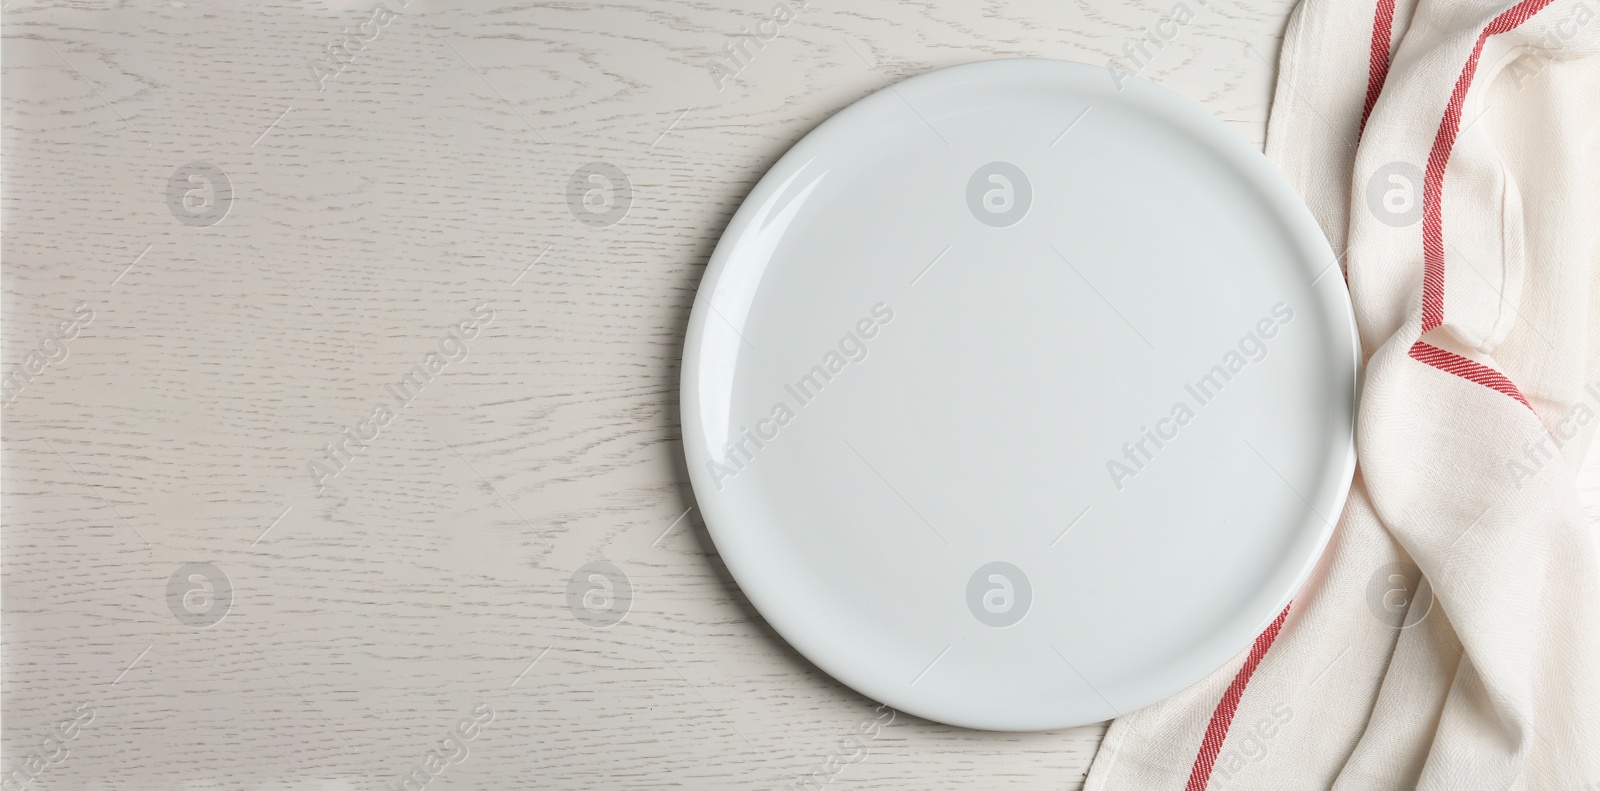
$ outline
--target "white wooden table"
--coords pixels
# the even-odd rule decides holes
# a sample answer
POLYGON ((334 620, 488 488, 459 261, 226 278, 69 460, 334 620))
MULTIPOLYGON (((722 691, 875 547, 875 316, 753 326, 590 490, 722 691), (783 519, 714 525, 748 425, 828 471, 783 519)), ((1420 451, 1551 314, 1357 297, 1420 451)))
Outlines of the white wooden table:
POLYGON ((742 196, 785 149, 830 114, 890 82, 943 66, 996 57, 1052 57, 1102 64, 1147 31, 1176 31, 1141 74, 1203 104, 1251 141, 1262 142, 1279 36, 1292 0, 1222 0, 1199 6, 1187 26, 1162 25, 1171 1, 912 3, 816 0, 775 20, 772 3, 636 0, 601 5, 401 2, 287 2, 10 3, 4 6, 4 370, 24 364, 4 412, 4 767, 9 773, 45 744, 32 788, 391 788, 440 748, 437 788, 785 787, 817 772, 842 788, 1079 788, 1104 725, 1034 735, 972 732, 899 716, 869 739, 848 741, 877 705, 835 682, 788 648, 735 589, 693 509, 678 439, 677 388, 680 348, 702 266, 742 196), (596 560, 613 564, 633 587, 625 618, 620 597, 568 595, 575 570, 596 560), (632 188, 586 210, 568 180, 592 162, 622 173, 632 188), (772 39, 712 66, 745 25, 772 39), (63 756, 48 742, 63 720, 72 734, 63 756), (406 401, 393 388, 419 365, 406 401))

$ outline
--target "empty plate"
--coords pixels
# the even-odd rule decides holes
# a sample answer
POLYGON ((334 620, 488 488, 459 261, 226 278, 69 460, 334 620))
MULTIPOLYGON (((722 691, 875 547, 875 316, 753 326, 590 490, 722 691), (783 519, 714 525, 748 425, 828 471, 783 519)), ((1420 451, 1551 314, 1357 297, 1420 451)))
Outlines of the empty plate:
POLYGON ((856 102, 806 136, 763 177, 726 228, 699 289, 684 349, 681 426, 694 491, 719 553, 750 600, 781 635, 819 667, 865 695, 922 718, 973 728, 1037 731, 1104 720, 1160 700, 1199 680, 1249 645, 1303 583, 1329 538, 1351 481, 1358 341, 1336 257, 1298 196, 1259 152, 1202 109, 1156 86, 1076 63, 1007 59, 949 68, 906 80, 856 102))

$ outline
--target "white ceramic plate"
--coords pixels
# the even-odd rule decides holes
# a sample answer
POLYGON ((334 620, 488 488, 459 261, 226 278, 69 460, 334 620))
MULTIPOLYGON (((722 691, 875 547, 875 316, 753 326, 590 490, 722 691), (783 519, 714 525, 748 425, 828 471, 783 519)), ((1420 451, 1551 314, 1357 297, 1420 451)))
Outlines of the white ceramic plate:
POLYGON ((708 266, 686 335, 681 422, 693 489, 720 554, 749 599, 781 634, 816 665, 867 696, 927 719, 980 729, 1041 730, 1104 720, 1155 702, 1203 678, 1251 643, 1304 581, 1328 539, 1352 478, 1357 345, 1347 294, 1333 254, 1303 203, 1261 154, 1200 108, 1162 89, 1129 78, 1120 91, 1104 69, 1050 60, 1004 60, 954 67, 909 79, 851 105, 801 140, 763 178, 732 219, 708 266))

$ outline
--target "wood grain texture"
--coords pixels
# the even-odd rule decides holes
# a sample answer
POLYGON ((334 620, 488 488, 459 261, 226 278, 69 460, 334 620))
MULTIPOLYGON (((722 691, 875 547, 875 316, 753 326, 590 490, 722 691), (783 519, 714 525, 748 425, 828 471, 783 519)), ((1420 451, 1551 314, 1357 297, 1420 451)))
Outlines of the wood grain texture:
MULTIPOLYGON (((996 57, 1043 56, 1100 64, 1170 9, 1170 1, 956 3, 814 0, 719 91, 709 63, 731 36, 771 14, 769 1, 636 0, 598 4, 410 3, 320 88, 309 64, 332 38, 370 18, 371 2, 11 3, 4 6, 4 354, 8 371, 85 302, 94 317, 4 410, 4 770, 10 770, 82 702, 94 711, 62 760, 45 766, 35 788, 389 788, 480 703, 496 715, 430 788, 776 788, 799 782, 872 716, 875 704, 835 682, 788 648, 733 586, 693 509, 678 441, 677 375, 694 286, 723 225, 768 165, 824 118, 891 81, 948 65, 996 57), (365 421, 403 375, 484 302, 494 315, 478 336, 319 491, 307 467, 344 428, 365 421), (621 567, 636 589, 626 620, 601 631, 574 618, 566 588, 575 568, 599 559, 621 567), (603 229, 578 223, 567 204, 568 177, 596 160, 621 168, 634 190, 626 218, 603 229), (214 564, 235 591, 227 618, 204 630, 180 623, 169 604, 168 578, 187 563, 214 564), (220 167, 234 190, 226 218, 209 228, 181 223, 168 204, 169 179, 191 161, 220 167)), ((900 716, 833 780, 839 788, 1079 788, 1104 725, 1038 734, 978 733, 900 716)), ((1141 75, 1200 102, 1258 145, 1262 141, 1279 35, 1293 0, 1225 0, 1207 5, 1141 75)))

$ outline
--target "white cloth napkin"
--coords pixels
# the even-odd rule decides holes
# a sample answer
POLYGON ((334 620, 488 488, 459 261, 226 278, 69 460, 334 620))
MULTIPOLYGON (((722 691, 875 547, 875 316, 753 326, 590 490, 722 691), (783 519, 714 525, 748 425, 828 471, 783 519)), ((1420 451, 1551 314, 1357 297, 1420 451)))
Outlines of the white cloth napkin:
POLYGON ((1286 29, 1266 151, 1299 190, 1345 262, 1367 363, 1357 426, 1359 470, 1346 510, 1318 571, 1251 649, 1182 694, 1114 721, 1089 772, 1088 791, 1171 789, 1517 789, 1600 790, 1600 572, 1576 491, 1575 476, 1600 414, 1600 0, 1529 0, 1514 4, 1464 0, 1301 0, 1286 29))

